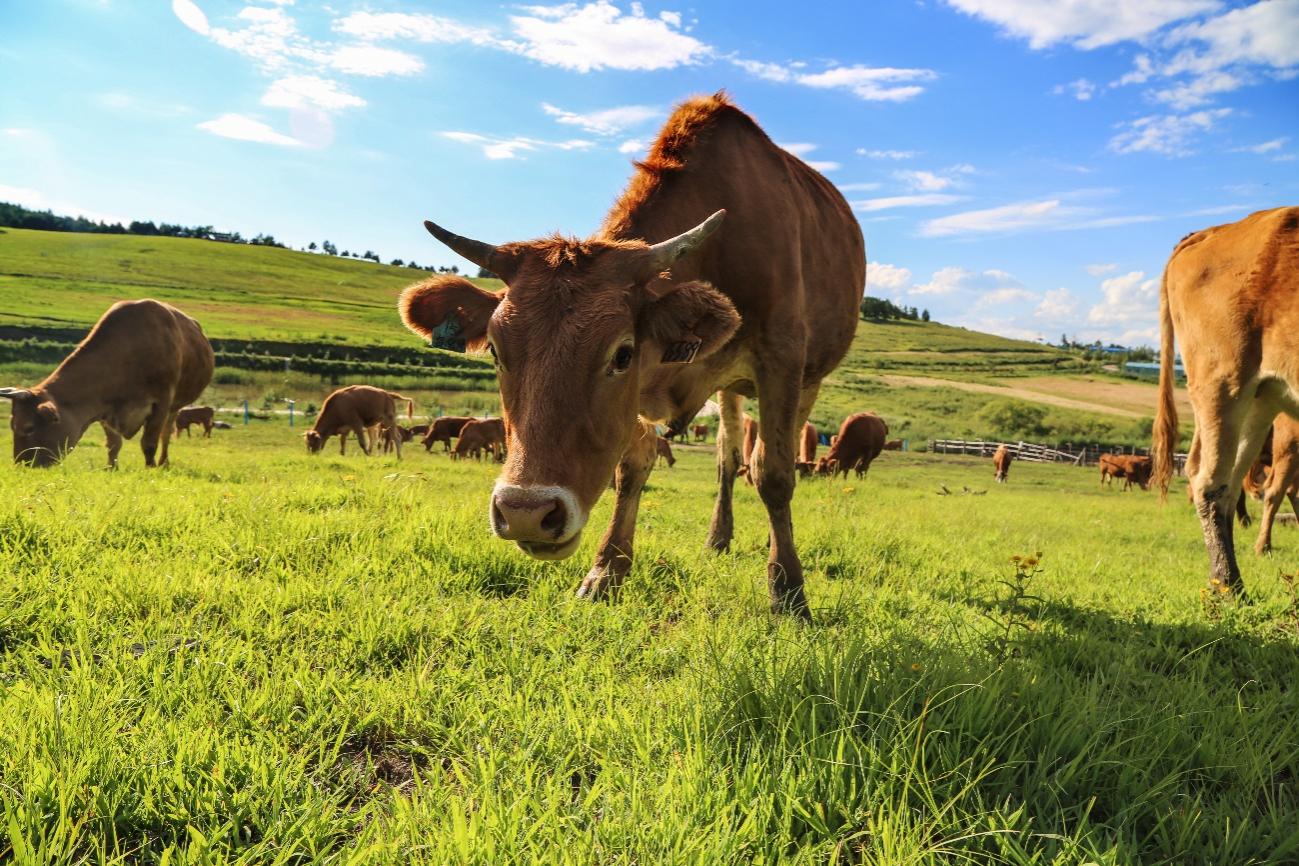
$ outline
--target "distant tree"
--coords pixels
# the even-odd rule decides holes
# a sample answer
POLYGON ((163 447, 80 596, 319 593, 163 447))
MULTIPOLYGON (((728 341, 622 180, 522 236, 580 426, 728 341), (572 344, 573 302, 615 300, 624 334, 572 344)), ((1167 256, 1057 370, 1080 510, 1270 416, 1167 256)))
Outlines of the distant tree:
POLYGON ((361 258, 372 261, 376 263, 380 262, 379 256, 372 251, 368 250, 362 254, 361 258))
POLYGON ((327 254, 333 256, 338 256, 338 249, 333 243, 326 239, 322 244, 322 250, 327 254))
POLYGON ((928 310, 924 309, 921 314, 921 320, 924 322, 930 322, 930 314, 928 310))
POLYGON ((158 227, 151 221, 142 222, 140 221, 132 221, 128 227, 129 233, 137 235, 154 236, 159 233, 158 227))
POLYGON ((349 257, 352 255, 349 250, 344 250, 341 254, 342 257, 349 257))
POLYGON ((498 276, 484 267, 479 267, 477 274, 477 278, 485 278, 494 279, 498 276))
POLYGON ((423 269, 417 263, 416 261, 412 260, 406 264, 408 268, 417 269, 423 269))
POLYGON ((313 251, 317 250, 317 244, 313 241, 308 244, 307 248, 309 251, 313 251))
POLYGON ((405 263, 401 258, 396 258, 390 261, 391 266, 401 267, 405 265, 405 263))
POLYGON ((449 269, 450 274, 459 274, 458 266, 453 265, 449 269))

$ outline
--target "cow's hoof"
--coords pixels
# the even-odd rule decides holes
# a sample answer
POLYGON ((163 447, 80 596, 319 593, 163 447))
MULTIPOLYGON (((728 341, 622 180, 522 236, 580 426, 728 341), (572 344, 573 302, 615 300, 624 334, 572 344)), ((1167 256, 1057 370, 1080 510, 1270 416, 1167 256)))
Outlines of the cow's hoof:
POLYGON ((1270 545, 1261 545, 1256 547, 1255 550, 1256 555, 1261 556, 1271 555, 1272 549, 1270 545))
POLYGON ((583 600, 596 601, 612 598, 617 592, 626 573, 626 568, 620 569, 612 565, 608 566, 594 565, 585 577, 576 592, 576 597, 583 600))

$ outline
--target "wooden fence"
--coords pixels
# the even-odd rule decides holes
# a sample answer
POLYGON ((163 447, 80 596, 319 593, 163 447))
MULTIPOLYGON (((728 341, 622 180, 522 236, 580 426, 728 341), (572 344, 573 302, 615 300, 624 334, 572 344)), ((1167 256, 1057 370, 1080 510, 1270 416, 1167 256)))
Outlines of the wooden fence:
MULTIPOLYGON (((993 440, 930 440, 928 444, 930 452, 945 454, 958 454, 991 457, 1001 445, 1005 445, 1016 459, 1032 462, 1044 462, 1067 463, 1080 466, 1095 465, 1102 453, 1122 453, 1148 455, 1148 449, 1103 448, 1096 446, 1084 446, 1076 448, 1065 446, 1055 447, 1022 441, 1014 442, 1005 442, 993 440)), ((1182 453, 1175 453, 1174 458, 1176 474, 1182 474, 1186 456, 1182 453)))

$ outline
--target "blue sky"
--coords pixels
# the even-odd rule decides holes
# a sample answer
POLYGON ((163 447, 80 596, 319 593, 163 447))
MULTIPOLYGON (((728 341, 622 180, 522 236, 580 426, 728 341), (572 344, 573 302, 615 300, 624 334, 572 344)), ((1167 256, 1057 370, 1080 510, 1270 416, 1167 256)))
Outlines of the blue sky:
POLYGON ((431 217, 460 233, 495 242, 594 230, 674 102, 724 87, 775 139, 827 174, 852 202, 866 234, 870 293, 929 310, 940 321, 1016 336, 1154 343, 1158 276, 1172 247, 1186 232, 1299 200, 1299 0, 1140 0, 925 0, 782 2, 578 2, 559 5, 346 0, 331 3, 195 0, 46 0, 0 4, 0 198, 87 216, 208 224, 250 235, 265 231, 296 246, 329 238, 341 247, 433 263, 462 263, 425 234, 420 220, 431 217))

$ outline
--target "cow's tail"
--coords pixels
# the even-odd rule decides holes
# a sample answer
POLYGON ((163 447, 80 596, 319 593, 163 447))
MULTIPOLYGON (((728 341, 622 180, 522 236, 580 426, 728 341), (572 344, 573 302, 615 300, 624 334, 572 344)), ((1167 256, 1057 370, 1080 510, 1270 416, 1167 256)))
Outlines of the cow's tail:
POLYGON ((1175 370, 1174 330, 1168 296, 1168 267, 1161 278, 1160 297, 1160 327, 1161 331, 1160 370, 1156 416, 1153 431, 1152 453, 1153 461, 1153 480, 1159 488, 1161 502, 1166 501, 1168 488, 1174 470, 1174 454, 1179 436, 1179 422, 1174 398, 1175 370))
POLYGON ((413 420, 413 412, 414 400, 398 393, 392 392, 385 392, 390 397, 396 401, 404 401, 407 403, 408 415, 408 420, 413 420))

